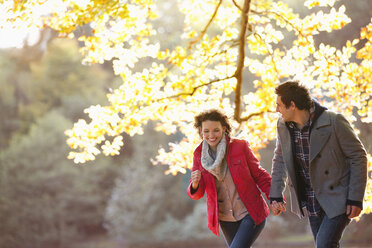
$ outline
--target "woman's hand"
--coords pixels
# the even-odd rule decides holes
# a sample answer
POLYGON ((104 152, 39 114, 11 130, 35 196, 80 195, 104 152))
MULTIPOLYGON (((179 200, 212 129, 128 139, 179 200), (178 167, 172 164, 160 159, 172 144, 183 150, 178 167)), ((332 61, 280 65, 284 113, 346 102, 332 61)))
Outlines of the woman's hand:
POLYGON ((274 201, 270 204, 270 208, 273 213, 274 216, 280 215, 281 213, 286 211, 286 203, 284 202, 280 202, 274 201))
POLYGON ((196 170, 191 173, 192 187, 193 189, 197 189, 199 185, 199 182, 201 178, 201 171, 197 170, 196 170))

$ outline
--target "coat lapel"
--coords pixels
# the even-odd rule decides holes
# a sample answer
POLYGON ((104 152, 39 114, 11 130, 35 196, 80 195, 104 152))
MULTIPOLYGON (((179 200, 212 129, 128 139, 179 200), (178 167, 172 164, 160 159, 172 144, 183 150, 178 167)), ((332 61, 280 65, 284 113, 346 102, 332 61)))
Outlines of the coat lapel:
POLYGON ((330 136, 331 132, 328 127, 330 127, 330 120, 329 116, 323 113, 323 115, 322 113, 316 122, 315 122, 311 132, 310 139, 310 165, 313 160, 319 153, 320 152, 330 136))
POLYGON ((294 180, 295 178, 294 162, 293 159, 292 146, 291 139, 289 131, 284 122, 285 121, 280 121, 278 125, 278 128, 279 136, 281 139, 281 146, 283 159, 287 167, 288 172, 291 179, 294 180))

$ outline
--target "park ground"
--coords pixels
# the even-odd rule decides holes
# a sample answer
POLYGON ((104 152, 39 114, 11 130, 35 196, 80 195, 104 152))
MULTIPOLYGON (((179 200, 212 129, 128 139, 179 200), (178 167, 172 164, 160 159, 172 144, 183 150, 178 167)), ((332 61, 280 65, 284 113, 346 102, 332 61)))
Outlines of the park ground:
MULTIPOLYGON (((214 238, 209 240, 204 240, 184 242, 176 242, 160 243, 156 244, 152 243, 140 245, 139 244, 133 245, 127 245, 111 240, 104 236, 100 236, 102 237, 97 237, 90 240, 81 241, 68 248, 226 248, 222 237, 218 238, 214 238)), ((308 234, 303 235, 298 235, 291 237, 286 237, 285 239, 271 240, 259 240, 255 243, 254 247, 261 248, 267 248, 271 247, 282 248, 314 248, 312 237, 308 234)), ((372 240, 360 242, 356 240, 352 241, 342 241, 342 248, 372 248, 372 240)))

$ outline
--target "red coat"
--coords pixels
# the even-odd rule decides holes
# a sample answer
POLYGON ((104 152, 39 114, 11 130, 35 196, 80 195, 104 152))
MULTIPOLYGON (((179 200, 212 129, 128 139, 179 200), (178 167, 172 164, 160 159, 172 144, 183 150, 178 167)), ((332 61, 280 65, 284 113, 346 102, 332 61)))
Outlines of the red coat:
MULTIPOLYGON (((269 208, 261 194, 260 190, 267 195, 266 196, 269 200, 269 194, 271 182, 271 177, 269 173, 260 166, 259 162, 251 150, 247 141, 235 139, 227 139, 227 146, 226 161, 238 193, 248 212, 257 225, 261 223, 269 214, 269 208)), ((202 145, 199 145, 194 152, 192 171, 197 170, 201 171, 201 177, 197 191, 191 194, 191 179, 187 191, 188 194, 191 199, 197 200, 203 197, 205 192, 207 193, 207 211, 208 227, 214 234, 219 235, 218 209, 217 198, 217 191, 214 176, 202 167, 201 160, 202 145)))

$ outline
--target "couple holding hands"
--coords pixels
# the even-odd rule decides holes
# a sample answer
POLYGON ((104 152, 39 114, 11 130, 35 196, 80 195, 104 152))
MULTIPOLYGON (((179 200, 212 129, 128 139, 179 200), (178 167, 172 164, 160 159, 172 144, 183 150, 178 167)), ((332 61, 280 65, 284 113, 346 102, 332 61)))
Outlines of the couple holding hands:
POLYGON ((311 98, 309 90, 295 81, 288 81, 278 86, 275 90, 277 96, 276 109, 281 115, 277 123, 277 137, 272 166, 271 175, 262 167, 250 148, 248 141, 230 138, 231 129, 227 116, 217 110, 204 112, 195 117, 195 125, 204 141, 194 150, 193 165, 190 182, 187 192, 190 198, 198 200, 207 192, 207 210, 208 228, 218 236, 220 226, 228 248, 250 248, 263 229, 270 211, 261 193, 265 194, 270 203, 270 208, 275 216, 286 210, 286 203, 283 194, 287 182, 290 191, 291 210, 300 217, 308 217, 317 248, 338 247, 344 230, 352 218, 357 217, 361 212, 367 177, 367 157, 365 149, 349 123, 343 115, 332 112, 311 98))

